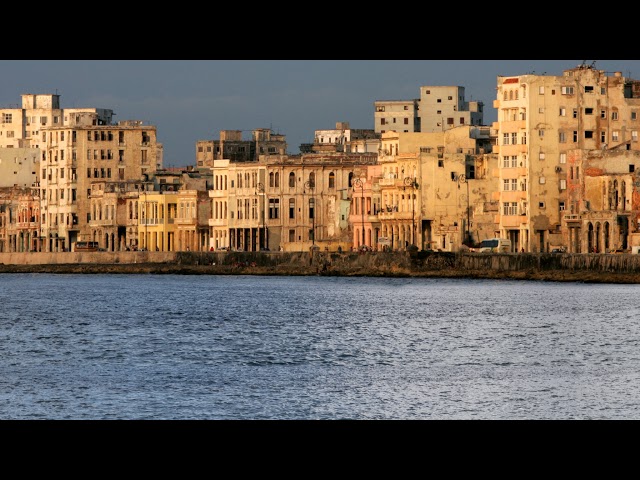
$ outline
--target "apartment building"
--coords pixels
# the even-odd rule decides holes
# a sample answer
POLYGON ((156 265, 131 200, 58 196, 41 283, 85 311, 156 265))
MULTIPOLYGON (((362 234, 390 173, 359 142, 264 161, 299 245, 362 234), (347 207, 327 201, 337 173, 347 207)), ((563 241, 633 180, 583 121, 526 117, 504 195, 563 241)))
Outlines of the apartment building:
MULTIPOLYGON (((569 186, 578 189, 586 188, 590 174, 577 164, 571 165, 576 151, 583 151, 579 156, 584 157, 588 151, 639 150, 638 135, 640 128, 640 82, 626 78, 619 72, 606 72, 591 65, 582 64, 557 76, 527 74, 516 76, 497 76, 497 97, 493 105, 498 111, 498 120, 493 126, 497 133, 498 143, 494 150, 500 157, 499 188, 494 197, 500 205, 496 218, 499 234, 526 251, 545 252, 560 244, 578 252, 595 245, 591 211, 595 204, 584 196, 570 194, 569 186)), ((615 226, 630 235, 638 232, 632 200, 637 184, 631 180, 635 173, 635 164, 627 164, 627 179, 619 179, 625 183, 625 203, 616 202, 616 218, 606 223, 607 231, 598 233, 601 242, 618 234, 615 226)), ((602 194, 605 199, 620 189, 607 182, 602 194)), ((604 171, 603 164, 594 171, 604 171)), ((629 238, 625 237, 623 244, 628 244, 629 238)))
POLYGON ((328 153, 333 152, 356 153, 374 153, 378 151, 380 143, 380 135, 371 129, 351 129, 349 122, 337 122, 335 129, 315 130, 314 144, 304 144, 300 145, 300 153, 328 153))
POLYGON ((253 129, 251 140, 243 140, 241 130, 224 130, 219 133, 219 140, 200 140, 196 142, 196 167, 213 168, 214 161, 227 159, 233 162, 256 162, 260 155, 287 154, 286 136, 274 133, 271 129, 253 129))
POLYGON ((101 248, 111 251, 123 248, 132 240, 125 235, 126 225, 117 225, 117 205, 121 200, 131 202, 131 193, 125 186, 131 180, 140 180, 133 185, 140 187, 162 164, 162 149, 156 138, 156 126, 145 125, 140 121, 123 121, 110 125, 100 125, 96 113, 77 113, 70 117, 68 125, 56 127, 42 127, 43 145, 40 166, 41 216, 41 230, 44 251, 51 252, 70 250, 77 240, 98 241, 101 248), (99 185, 112 184, 107 189, 111 196, 100 193, 101 209, 96 202, 91 203, 91 195, 100 192, 93 187, 94 183, 99 185))
POLYGON ((494 235, 496 230, 495 219, 491 213, 497 204, 490 199, 497 186, 497 178, 492 175, 496 164, 495 155, 491 153, 493 140, 489 127, 475 127, 468 125, 449 129, 442 132, 382 133, 381 154, 379 158, 382 173, 372 189, 378 192, 379 199, 374 195, 372 202, 380 224, 380 230, 377 242, 379 249, 404 250, 413 244, 421 250, 456 251, 494 235))
POLYGON ((66 126, 74 123, 75 115, 83 113, 91 113, 95 125, 107 125, 112 123, 113 111, 108 109, 96 108, 81 108, 61 109, 60 104, 60 94, 22 94, 21 99, 21 105, 5 108, 0 108, 0 148, 42 148, 46 141, 41 130, 46 127, 55 127, 66 126))
POLYGON ((213 170, 213 187, 209 194, 212 201, 211 237, 210 246, 216 249, 227 248, 234 250, 255 251, 262 249, 292 251, 308 251, 313 247, 334 251, 351 247, 351 235, 349 222, 350 190, 355 168, 364 165, 375 165, 377 154, 325 153, 327 154, 275 155, 261 156, 258 163, 216 161, 213 170))
POLYGON ((376 133, 395 132, 403 133, 426 132, 440 132, 452 128, 465 125, 478 126, 483 125, 483 113, 484 103, 477 101, 466 101, 465 96, 465 88, 461 86, 421 86, 420 91, 420 98, 411 100, 379 100, 374 102, 374 129, 376 133))

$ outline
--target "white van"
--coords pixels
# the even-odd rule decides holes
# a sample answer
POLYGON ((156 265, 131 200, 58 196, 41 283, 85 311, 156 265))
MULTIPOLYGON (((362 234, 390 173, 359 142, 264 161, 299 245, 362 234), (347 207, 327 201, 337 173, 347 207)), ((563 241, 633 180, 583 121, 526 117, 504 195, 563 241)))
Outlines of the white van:
POLYGON ((491 239, 486 239, 481 242, 480 246, 472 250, 480 253, 484 253, 488 252, 495 253, 511 253, 511 241, 507 239, 499 238, 489 238, 491 239))

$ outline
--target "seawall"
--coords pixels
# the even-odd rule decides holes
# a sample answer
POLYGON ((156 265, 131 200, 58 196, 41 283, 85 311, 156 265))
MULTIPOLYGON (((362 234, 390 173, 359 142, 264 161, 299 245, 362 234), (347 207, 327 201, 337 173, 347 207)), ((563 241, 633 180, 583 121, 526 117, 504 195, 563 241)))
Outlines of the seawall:
POLYGON ((571 281, 597 283, 640 283, 640 255, 624 254, 491 254, 432 252, 378 252, 356 253, 317 252, 313 254, 306 252, 66 252, 54 253, 33 252, 29 253, 0 253, 0 273, 144 273, 169 274, 315 275, 338 276, 415 277, 513 279, 555 281, 571 281))

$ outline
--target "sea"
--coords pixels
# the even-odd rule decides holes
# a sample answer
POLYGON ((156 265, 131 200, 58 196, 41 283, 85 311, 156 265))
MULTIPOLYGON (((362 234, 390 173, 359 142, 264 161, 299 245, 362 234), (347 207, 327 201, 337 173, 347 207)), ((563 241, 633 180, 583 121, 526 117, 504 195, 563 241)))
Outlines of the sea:
POLYGON ((632 285, 470 279, 250 276, 147 274, 13 274, 0 274, 0 420, 383 420, 640 419, 640 286, 632 285))

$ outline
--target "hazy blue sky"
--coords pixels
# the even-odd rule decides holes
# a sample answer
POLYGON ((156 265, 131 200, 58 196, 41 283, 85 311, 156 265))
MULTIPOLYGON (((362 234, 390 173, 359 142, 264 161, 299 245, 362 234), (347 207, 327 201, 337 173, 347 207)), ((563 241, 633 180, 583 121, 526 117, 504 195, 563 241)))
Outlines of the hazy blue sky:
MULTIPOLYGON (((406 100, 418 98, 420 86, 456 85, 465 87, 466 100, 484 101, 484 118, 487 126, 497 118, 493 105, 497 77, 529 73, 557 75, 584 62, 590 65, 592 60, 0 60, 0 107, 19 106, 22 94, 60 94, 62 108, 89 107, 113 109, 116 120, 140 120, 157 127, 158 139, 165 146, 165 166, 195 165, 195 141, 218 139, 220 130, 243 130, 243 139, 250 139, 252 129, 271 128, 277 133, 286 135, 289 153, 299 153, 299 144, 312 142, 315 129, 333 129, 338 121, 349 122, 352 128, 373 129, 374 101, 379 100, 406 100)), ((621 71, 625 75, 640 80, 640 60, 597 60, 594 67, 608 72, 621 71)))

